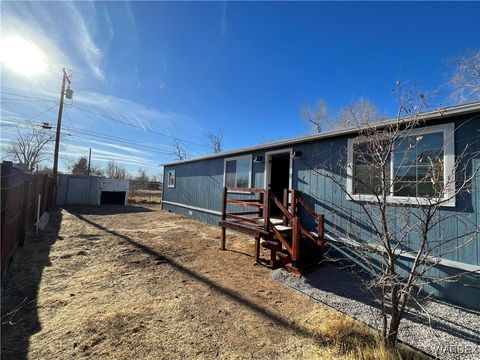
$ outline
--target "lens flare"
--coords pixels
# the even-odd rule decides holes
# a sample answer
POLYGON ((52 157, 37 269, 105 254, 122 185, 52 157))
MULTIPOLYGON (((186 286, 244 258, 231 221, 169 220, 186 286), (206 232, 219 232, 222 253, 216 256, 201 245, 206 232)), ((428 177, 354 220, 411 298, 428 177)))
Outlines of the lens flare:
POLYGON ((13 36, 0 39, 0 61, 4 63, 8 67, 14 71, 25 76, 30 76, 37 75, 45 71, 47 67, 46 58, 43 52, 35 45, 23 38, 18 36, 13 36))

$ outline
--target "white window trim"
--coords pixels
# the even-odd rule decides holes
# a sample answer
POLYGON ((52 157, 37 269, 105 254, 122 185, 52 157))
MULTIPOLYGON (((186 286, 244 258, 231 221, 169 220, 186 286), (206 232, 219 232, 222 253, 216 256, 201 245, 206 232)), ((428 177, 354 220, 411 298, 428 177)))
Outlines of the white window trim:
POLYGON ((176 171, 174 170, 168 170, 167 175, 167 184, 168 188, 175 188, 176 180, 176 171), (173 184, 170 184, 170 175, 173 174, 173 184))
MULTIPOLYGON (((223 187, 227 186, 226 185, 226 165, 227 161, 240 160, 248 160, 249 162, 249 169, 248 184, 248 188, 251 188, 252 180, 252 156, 251 154, 249 155, 240 156, 225 158, 224 161, 223 184, 223 187)), ((251 193, 248 191, 237 191, 233 193, 251 193)), ((235 174, 235 183, 236 185, 236 180, 237 172, 235 174)))
MULTIPOLYGON (((444 179, 449 179, 450 188, 447 188, 444 199, 452 198, 441 205, 443 206, 454 207, 456 204, 456 198, 451 196, 455 193, 455 175, 454 171, 455 159, 455 144, 454 140, 455 136, 455 123, 453 123, 424 127, 410 131, 406 136, 417 135, 424 135, 439 132, 443 132, 444 168, 444 179)), ((346 199, 352 200, 371 202, 376 202, 377 200, 374 195, 358 194, 353 194, 353 144, 354 138, 349 138, 347 146, 347 192, 346 199)), ((393 196, 393 182, 392 180, 390 195, 387 199, 388 202, 393 203, 419 205, 429 205, 428 198, 418 197, 409 197, 393 196)), ((391 172, 393 175, 393 157, 392 155, 391 166, 391 172)))
POLYGON ((293 148, 285 148, 287 149, 283 149, 270 151, 265 152, 265 156, 264 157, 265 161, 264 180, 264 189, 267 189, 268 184, 271 183, 271 165, 270 161, 272 155, 288 153, 290 158, 289 163, 289 189, 292 189, 293 166, 293 148))

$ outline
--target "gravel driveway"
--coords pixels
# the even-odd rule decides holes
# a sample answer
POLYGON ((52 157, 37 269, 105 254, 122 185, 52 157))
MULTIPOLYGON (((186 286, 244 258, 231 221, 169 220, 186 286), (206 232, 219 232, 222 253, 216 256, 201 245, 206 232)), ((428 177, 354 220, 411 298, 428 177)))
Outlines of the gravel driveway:
MULTIPOLYGON (((413 314, 404 319, 401 325, 399 338, 410 345, 438 358, 452 360, 463 359, 467 360, 480 359, 480 314, 475 312, 434 301, 428 301, 423 305, 431 316, 430 321, 419 311, 415 310, 413 314)), ((380 329, 381 323, 379 311, 371 295, 361 288, 357 275, 331 264, 327 264, 321 268, 303 277, 296 277, 281 269, 272 272, 272 277, 279 282, 316 300, 366 323, 374 328, 380 329)))

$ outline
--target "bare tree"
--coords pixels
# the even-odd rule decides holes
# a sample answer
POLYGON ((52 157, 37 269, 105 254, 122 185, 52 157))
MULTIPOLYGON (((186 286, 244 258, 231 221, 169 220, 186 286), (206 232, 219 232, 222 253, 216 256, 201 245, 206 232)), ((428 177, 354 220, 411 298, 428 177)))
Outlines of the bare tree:
POLYGON ((8 146, 6 150, 6 156, 12 159, 13 161, 24 165, 27 171, 33 171, 36 165, 45 159, 48 152, 47 150, 49 145, 54 139, 53 133, 37 125, 32 123, 31 128, 27 131, 21 131, 19 127, 17 127, 17 137, 14 143, 8 146))
POLYGON ((454 62, 455 69, 449 83, 452 89, 452 99, 458 103, 469 101, 475 101, 480 99, 480 51, 472 53, 468 53, 455 59, 454 62))
POLYGON ((455 252, 476 238, 480 230, 474 226, 469 226, 475 230, 459 235, 437 230, 454 221, 460 223, 470 221, 458 212, 439 212, 442 207, 451 203, 458 195, 469 195, 472 182, 480 172, 480 164, 474 162, 480 155, 471 149, 476 147, 469 144, 452 160, 451 169, 446 171, 443 153, 450 153, 454 145, 453 127, 446 141, 437 133, 430 136, 416 130, 424 124, 420 113, 424 108, 424 95, 420 93, 417 105, 412 95, 402 92, 399 96, 399 113, 395 120, 380 125, 368 123, 358 127, 358 136, 351 141, 352 156, 348 160, 346 148, 340 149, 336 156, 342 159, 338 163, 326 162, 314 165, 308 164, 317 174, 328 179, 346 195, 350 204, 326 204, 335 208, 335 212, 349 218, 347 228, 332 229, 332 239, 338 247, 354 255, 370 275, 363 283, 376 297, 379 305, 383 339, 388 346, 395 346, 401 321, 414 304, 420 306, 426 296, 425 287, 442 282, 459 282, 467 272, 450 275, 434 275, 433 268, 441 263, 444 257, 455 252), (355 211, 351 206, 352 202, 357 206, 355 211), (403 257, 411 260, 402 262, 403 257))
POLYGON ((302 119, 306 122, 313 133, 322 133, 324 126, 328 120, 328 110, 326 102, 320 98, 316 101, 316 107, 313 109, 307 104, 304 105, 301 111, 301 115, 302 119))
POLYGON ((172 155, 174 156, 175 160, 181 161, 185 160, 187 156, 186 152, 184 148, 178 140, 175 140, 173 146, 172 155))
POLYGON ((149 176, 144 169, 138 169, 138 174, 134 179, 134 180, 144 182, 144 183, 150 181, 150 177, 149 176))
POLYGON ((363 126, 375 123, 385 119, 385 116, 381 114, 375 105, 370 101, 362 97, 361 97, 349 106, 344 108, 340 112, 340 116, 337 121, 331 124, 331 128, 343 128, 363 126))
POLYGON ((122 179, 123 179, 127 178, 127 174, 126 169, 121 166, 117 164, 113 160, 108 162, 107 166, 104 173, 107 178, 122 179))
POLYGON ((224 135, 224 133, 223 128, 216 133, 207 133, 206 135, 210 143, 210 146, 214 153, 218 153, 222 151, 222 146, 224 135))

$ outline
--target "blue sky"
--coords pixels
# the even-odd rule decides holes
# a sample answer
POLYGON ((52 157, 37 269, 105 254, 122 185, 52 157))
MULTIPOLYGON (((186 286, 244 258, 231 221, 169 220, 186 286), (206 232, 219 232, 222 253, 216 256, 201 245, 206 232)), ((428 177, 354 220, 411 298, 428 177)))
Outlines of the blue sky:
POLYGON ((55 123, 62 66, 72 71, 73 102, 67 101, 63 123, 64 129, 59 169, 65 171, 72 159, 88 154, 88 148, 92 147, 94 165, 101 167, 113 159, 133 173, 142 167, 152 174, 162 171, 158 164, 170 161, 173 138, 180 138, 190 157, 209 153, 205 133, 224 129, 224 150, 306 134, 308 130, 298 113, 305 102, 313 103, 319 97, 326 99, 331 117, 360 97, 365 97, 374 102, 382 112, 394 113, 396 105, 392 90, 397 79, 417 84, 426 91, 437 91, 433 106, 444 105, 448 89, 444 86, 452 70, 449 60, 468 51, 478 50, 480 46, 480 2, 375 3, 265 2, 177 2, 77 2, 73 3, 27 2, 2 2, 2 37, 20 37, 36 45, 45 56, 47 70, 38 75, 26 77, 16 73, 2 63, 1 86, 2 149, 16 136, 11 124, 17 122, 22 123, 45 111, 30 121, 55 123))

